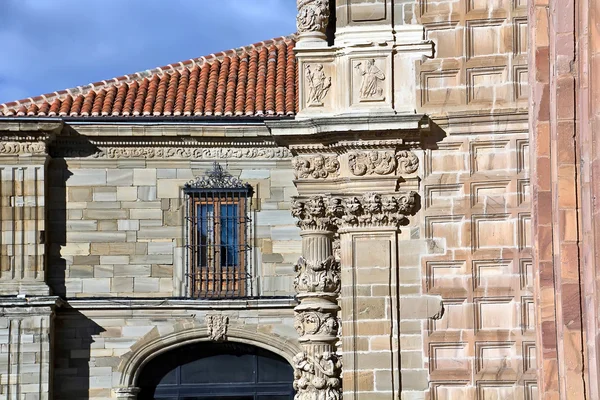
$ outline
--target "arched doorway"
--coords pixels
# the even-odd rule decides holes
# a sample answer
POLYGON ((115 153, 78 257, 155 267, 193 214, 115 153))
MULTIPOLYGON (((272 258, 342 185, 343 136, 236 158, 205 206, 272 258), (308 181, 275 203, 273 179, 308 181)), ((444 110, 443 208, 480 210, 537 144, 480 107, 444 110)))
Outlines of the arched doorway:
POLYGON ((292 387, 293 377, 293 369, 282 357, 260 348, 240 343, 228 342, 224 343, 202 342, 180 347, 155 357, 145 365, 139 376, 138 385, 141 390, 137 399, 142 400, 285 400, 293 399, 294 392, 292 387))

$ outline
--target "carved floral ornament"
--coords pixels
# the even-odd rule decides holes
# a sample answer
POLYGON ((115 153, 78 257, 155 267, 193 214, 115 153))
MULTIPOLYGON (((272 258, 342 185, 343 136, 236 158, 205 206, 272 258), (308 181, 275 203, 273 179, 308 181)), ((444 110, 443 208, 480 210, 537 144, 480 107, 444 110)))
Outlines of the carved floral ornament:
POLYGON ((298 11, 297 18, 297 28, 299 33, 310 32, 325 32, 325 31, 329 22, 330 11, 329 13, 329 0, 297 0, 297 7, 298 11))
POLYGON ((297 293, 328 293, 335 294, 339 293, 341 286, 341 282, 340 275, 341 271, 339 262, 333 256, 332 256, 321 262, 311 262, 301 257, 295 267, 296 276, 294 280, 294 286, 297 293))
POLYGON ((300 336, 309 335, 319 335, 338 336, 339 324, 338 319, 330 313, 326 313, 318 311, 307 311, 296 314, 295 318, 294 327, 300 336))
POLYGON ((417 205, 417 194, 413 192, 403 194, 399 193, 391 195, 384 195, 376 193, 367 193, 362 196, 354 196, 346 198, 314 196, 305 201, 294 200, 292 204, 292 215, 298 219, 297 224, 302 230, 323 230, 334 231, 339 227, 393 226, 398 227, 407 221, 406 216, 414 213, 417 205))

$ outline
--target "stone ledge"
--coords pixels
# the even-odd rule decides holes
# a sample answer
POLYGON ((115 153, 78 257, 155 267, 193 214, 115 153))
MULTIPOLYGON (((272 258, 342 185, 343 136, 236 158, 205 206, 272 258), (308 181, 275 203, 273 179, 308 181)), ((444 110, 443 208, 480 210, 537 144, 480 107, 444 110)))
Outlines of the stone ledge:
POLYGON ((290 309, 294 307, 299 303, 293 298, 267 298, 245 299, 211 300, 181 299, 158 299, 154 298, 150 299, 137 298, 133 299, 116 298, 90 299, 68 299, 66 304, 71 308, 78 309, 183 309, 214 310, 219 309, 223 310, 232 309, 239 309, 243 310, 252 309, 270 309, 275 308, 290 309))

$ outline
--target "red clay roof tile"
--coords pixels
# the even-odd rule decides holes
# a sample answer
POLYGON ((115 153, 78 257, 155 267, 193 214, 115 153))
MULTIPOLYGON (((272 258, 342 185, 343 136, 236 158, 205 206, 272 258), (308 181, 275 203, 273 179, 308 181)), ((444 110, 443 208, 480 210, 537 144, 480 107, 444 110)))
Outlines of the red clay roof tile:
POLYGON ((297 108, 297 70, 294 52, 294 35, 265 41, 248 46, 140 72, 65 90, 3 104, 0 104, 0 116, 62 116, 76 117, 99 116, 105 117, 118 116, 201 116, 210 115, 230 117, 240 116, 295 115, 297 108))

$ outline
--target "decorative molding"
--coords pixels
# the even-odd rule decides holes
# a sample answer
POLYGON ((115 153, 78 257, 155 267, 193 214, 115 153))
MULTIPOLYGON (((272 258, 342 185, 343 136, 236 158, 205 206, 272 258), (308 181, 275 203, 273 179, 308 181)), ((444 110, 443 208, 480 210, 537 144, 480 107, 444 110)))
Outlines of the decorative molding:
POLYGON ((300 314, 296 314, 295 318, 294 327, 300 336, 309 335, 323 335, 334 336, 338 335, 339 325, 338 318, 334 317, 331 313, 327 313, 318 311, 308 311, 300 314))
POLYGON ((0 141, 0 155, 22 155, 26 154, 37 155, 45 155, 47 146, 45 142, 41 141, 0 141))
POLYGON ((214 162, 212 170, 206 172, 205 176, 200 176, 188 182, 185 186, 185 188, 201 189, 243 189, 252 192, 252 188, 250 184, 246 183, 239 179, 233 176, 221 166, 218 162, 214 162))
POLYGON ((210 340, 217 341, 223 341, 227 339, 227 333, 229 321, 229 317, 219 314, 213 314, 211 315, 206 315, 205 319, 208 329, 208 335, 210 340))
POLYGON ((407 174, 411 174, 417 171, 419 164, 419 160, 417 156, 412 152, 407 150, 402 150, 404 151, 399 151, 396 155, 398 166, 398 172, 407 174))
POLYGON ((297 20, 297 29, 300 34, 307 32, 320 32, 324 34, 329 22, 330 11, 329 10, 329 0, 297 0, 297 6, 298 12, 296 22, 297 20))
POLYGON ((316 155, 318 156, 306 157, 296 157, 292 159, 292 164, 294 168, 296 178, 312 178, 316 179, 323 178, 321 179, 327 178, 330 174, 336 176, 337 176, 340 166, 339 162, 336 156, 328 156, 316 155))
POLYGON ((384 195, 376 193, 367 193, 362 196, 354 196, 346 198, 314 196, 303 202, 295 198, 292 204, 292 215, 298 219, 297 224, 302 230, 324 230, 333 231, 341 227, 393 226, 397 227, 404 224, 407 220, 406 216, 411 215, 417 210, 417 193, 412 191, 407 193, 398 193, 391 195, 384 195))
POLYGON ((361 101, 381 101, 385 99, 384 90, 380 85, 381 81, 385 80, 385 74, 375 65, 375 61, 373 58, 365 60, 365 64, 361 69, 362 62, 357 63, 355 66, 356 70, 362 75, 362 79, 359 92, 359 97, 361 101))
POLYGON ((341 387, 341 370, 342 368, 341 357, 331 352, 325 351, 313 357, 305 352, 301 352, 296 355, 293 360, 294 374, 294 381, 293 386, 297 393, 294 400, 342 400, 341 387))
POLYGON ((110 146, 94 145, 89 143, 87 144, 62 147, 58 146, 53 148, 52 155, 58 157, 83 157, 117 159, 226 159, 286 159, 291 158, 291 153, 287 148, 271 147, 246 147, 242 148, 236 147, 207 147, 200 145, 185 147, 180 145, 176 146, 142 146, 130 147, 129 145, 121 146, 110 146))
POLYGON ((385 151, 381 152, 375 151, 370 151, 368 152, 352 152, 348 154, 348 163, 351 173, 356 176, 373 175, 371 174, 386 175, 393 173, 396 168, 396 161, 393 152, 385 151))
POLYGON ((309 91, 307 101, 309 107, 314 106, 323 106, 323 101, 327 94, 331 86, 331 77, 327 77, 323 69, 323 64, 314 64, 314 71, 311 70, 311 65, 307 64, 305 68, 309 91))
POLYGON ((296 200, 292 200, 292 206, 291 211, 293 216, 298 219, 297 226, 304 230, 320 230, 333 231, 336 227, 337 221, 343 214, 343 209, 341 199, 337 198, 325 198, 321 196, 313 196, 304 202, 296 200))
POLYGON ((341 284, 340 273, 341 271, 339 262, 335 260, 333 255, 323 261, 317 262, 307 260, 303 257, 300 258, 294 268, 297 275, 294 280, 294 287, 299 294, 312 293, 318 292, 321 293, 331 293, 336 294, 340 292, 341 284))

